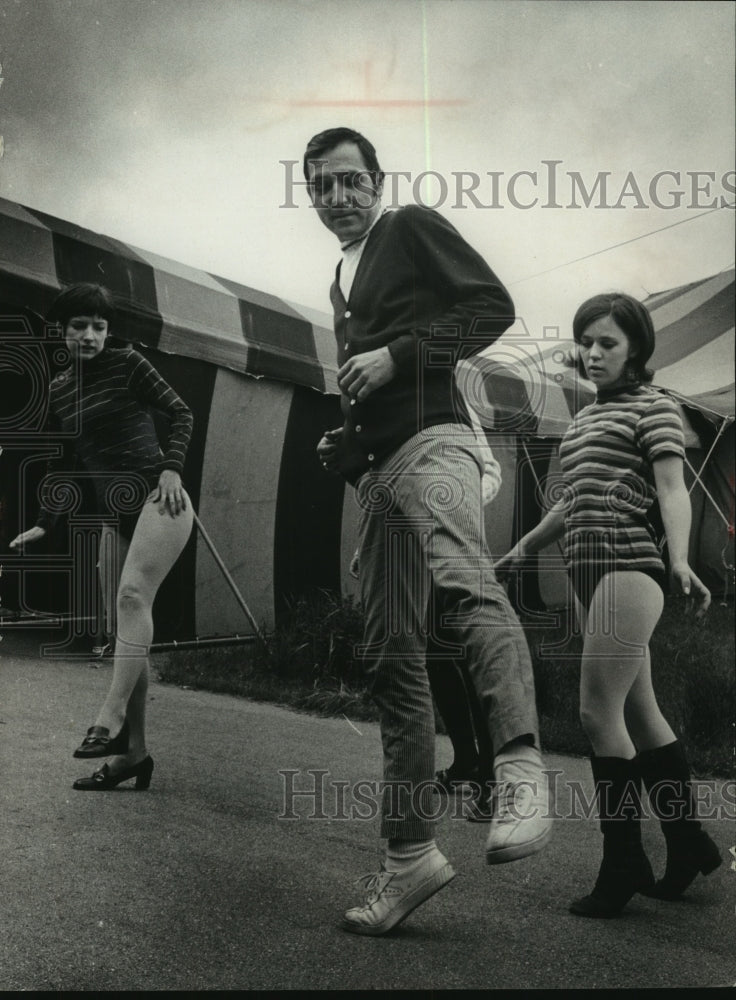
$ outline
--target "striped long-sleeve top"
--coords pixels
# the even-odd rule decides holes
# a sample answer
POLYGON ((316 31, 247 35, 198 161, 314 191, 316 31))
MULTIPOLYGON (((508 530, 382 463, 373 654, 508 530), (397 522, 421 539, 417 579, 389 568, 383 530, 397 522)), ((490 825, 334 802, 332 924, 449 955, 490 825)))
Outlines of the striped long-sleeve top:
POLYGON ((648 513, 656 498, 652 461, 670 453, 684 458, 684 436, 681 418, 673 400, 648 386, 636 385, 622 389, 600 392, 595 402, 579 411, 565 434, 560 447, 560 461, 565 481, 562 499, 565 515, 564 557, 568 565, 605 564, 610 568, 642 570, 664 569, 648 513))
POLYGON ((146 493, 155 487, 162 469, 167 468, 182 472, 193 423, 191 411, 148 361, 135 350, 106 347, 99 355, 61 372, 50 384, 49 429, 60 435, 64 443, 64 456, 50 461, 44 486, 38 524, 46 529, 54 520, 59 505, 54 501, 55 489, 54 474, 68 469, 70 449, 82 461, 85 473, 93 478, 99 513, 111 511, 111 492, 129 489, 139 496, 128 505, 128 509, 140 502, 140 492, 146 493), (169 418, 170 430, 165 450, 161 450, 150 408, 158 409, 169 418))

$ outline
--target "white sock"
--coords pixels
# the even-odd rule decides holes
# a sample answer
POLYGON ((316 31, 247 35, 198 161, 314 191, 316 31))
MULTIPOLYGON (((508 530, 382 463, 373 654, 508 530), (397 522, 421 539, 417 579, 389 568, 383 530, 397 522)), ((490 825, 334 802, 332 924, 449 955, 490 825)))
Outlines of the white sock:
POLYGON ((534 763, 541 764, 542 760, 540 750, 536 747, 520 741, 516 742, 501 749, 494 759, 494 770, 501 764, 507 761, 525 760, 534 763))
POLYGON ((389 871, 398 872, 412 864, 436 847, 434 839, 420 841, 408 841, 390 840, 388 844, 384 864, 385 869, 389 871))

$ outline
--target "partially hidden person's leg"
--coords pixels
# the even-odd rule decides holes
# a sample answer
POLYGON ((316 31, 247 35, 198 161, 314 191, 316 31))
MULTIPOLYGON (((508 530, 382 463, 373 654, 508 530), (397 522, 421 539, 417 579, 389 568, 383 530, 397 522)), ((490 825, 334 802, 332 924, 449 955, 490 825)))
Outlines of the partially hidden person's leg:
POLYGON ((493 750, 487 727, 487 723, 463 659, 463 650, 457 644, 452 631, 442 625, 442 613, 433 587, 429 606, 432 613, 429 622, 427 641, 426 667, 433 697, 453 748, 453 761, 450 767, 437 771, 435 777, 439 787, 448 792, 460 789, 463 797, 459 813, 476 822, 490 822, 492 815, 493 750), (455 655, 462 658, 458 661, 454 660, 455 655))
POLYGON ((627 725, 639 752, 637 762, 654 813, 660 822, 667 846, 667 856, 665 874, 647 894, 669 900, 678 900, 700 872, 706 876, 721 865, 722 858, 718 847, 702 827, 697 815, 697 807, 691 784, 690 768, 684 746, 676 737, 659 708, 652 684, 649 657, 630 692, 625 705, 627 725))
POLYGON ((494 805, 493 790, 494 768, 494 757, 492 740, 488 730, 488 725, 471 680, 465 668, 461 669, 471 712, 478 753, 478 780, 479 793, 469 804, 466 813, 468 819, 477 822, 489 822, 493 819, 494 805))
POLYGON ((98 567, 103 606, 105 636, 114 649, 116 629, 116 602, 122 570, 127 556, 130 540, 112 524, 106 523, 102 526, 98 567))
POLYGON ((422 552, 412 525, 402 516, 396 502, 397 476, 392 456, 380 471, 367 473, 358 483, 360 587, 365 624, 363 646, 358 652, 364 663, 369 688, 379 713, 384 762, 380 836, 387 840, 386 854, 379 871, 366 878, 365 902, 345 912, 343 928, 358 934, 378 936, 387 932, 454 877, 454 871, 433 841, 438 816, 434 791, 434 714, 425 663, 427 606, 429 598, 429 580, 422 552))
MULTIPOLYGON (((156 502, 148 501, 141 510, 122 571, 117 597, 117 628, 112 683, 92 729, 109 734, 111 748, 109 753, 84 753, 84 743, 74 756, 109 756, 113 753, 122 753, 128 759, 145 754, 145 697, 148 680, 148 653, 153 637, 153 603, 158 589, 184 548, 191 532, 193 516, 191 503, 176 517, 160 513, 156 502), (117 738, 126 722, 128 727, 127 746, 117 747, 117 738)), ((97 733, 97 744, 104 743, 105 737, 97 733)))
POLYGON ((426 660, 426 669, 433 698, 453 748, 453 760, 450 766, 437 772, 435 777, 439 785, 446 791, 452 791, 454 787, 468 781, 478 782, 478 755, 472 711, 464 676, 460 667, 453 658, 453 652, 462 652, 453 641, 452 634, 441 627, 433 589, 429 605, 431 613, 428 625, 426 660))
POLYGON ((625 705, 640 676, 649 669, 648 642, 664 607, 662 591, 655 581, 641 572, 617 572, 605 574, 593 591, 585 622, 583 653, 581 659, 580 718, 593 749, 591 761, 603 844, 603 860, 592 893, 570 904, 571 913, 590 917, 612 917, 618 915, 634 893, 649 890, 655 881, 641 841, 641 784, 635 757, 636 749, 626 725, 625 705))
POLYGON ((455 640, 464 652, 463 663, 479 701, 494 754, 494 776, 499 788, 485 852, 488 863, 501 863, 522 858, 543 848, 551 832, 548 780, 541 760, 531 660, 523 629, 510 604, 504 588, 497 582, 485 540, 481 477, 473 432, 459 425, 434 426, 412 439, 412 451, 405 454, 405 473, 398 482, 399 505, 404 516, 414 524, 423 547, 440 604, 443 626, 451 630, 455 640))

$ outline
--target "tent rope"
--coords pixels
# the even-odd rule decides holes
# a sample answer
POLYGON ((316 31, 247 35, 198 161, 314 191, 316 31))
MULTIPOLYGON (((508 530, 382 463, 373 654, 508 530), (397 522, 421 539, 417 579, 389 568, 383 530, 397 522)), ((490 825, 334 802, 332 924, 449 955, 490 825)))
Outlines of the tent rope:
POLYGON ((688 491, 689 495, 694 488, 696 480, 699 483, 705 494, 712 504, 715 510, 730 532, 733 532, 733 527, 726 516, 720 509, 717 503, 701 479, 699 474, 694 468, 687 458, 685 458, 685 463, 693 474, 695 480, 688 491))
MULTIPOLYGON (((527 443, 526 439, 522 437, 522 447, 537 488, 539 493, 540 499, 544 497, 541 482, 537 476, 531 457, 527 449, 527 443)), ((564 561, 564 552, 559 540, 559 538, 555 543, 564 561)))
MULTIPOLYGON (((718 515, 725 523, 730 535, 733 535, 733 526, 728 520, 706 487, 701 477, 713 453, 720 438, 731 421, 726 419, 722 421, 715 437, 697 472, 686 456, 683 460, 692 473, 694 478, 692 483, 688 489, 688 495, 692 495, 696 482, 700 484, 706 496, 710 501, 718 515)), ((661 554, 666 546, 666 538, 664 534, 658 543, 658 549, 661 554)), ((679 396, 678 394, 665 390, 666 395, 679 396)), ((685 399, 687 397, 679 397, 685 399)))
MULTIPOLYGON (((699 483, 706 496, 710 501, 714 509, 725 525, 728 531, 729 537, 733 537, 734 531, 734 527, 723 513, 715 500, 705 485, 700 476, 686 456, 684 462, 692 473, 694 477, 694 481, 688 490, 688 494, 691 494, 696 484, 699 483)), ((662 553, 666 544, 666 535, 663 535, 658 544, 658 550, 662 553)), ((700 472, 702 472, 708 459, 701 465, 700 472)))
MULTIPOLYGON (((703 472, 711 457, 719 440, 723 433, 728 422, 724 421, 719 428, 718 432, 715 437, 708 452, 702 462, 698 474, 698 479, 703 472)), ((695 485, 694 481, 688 492, 691 493, 695 485)))

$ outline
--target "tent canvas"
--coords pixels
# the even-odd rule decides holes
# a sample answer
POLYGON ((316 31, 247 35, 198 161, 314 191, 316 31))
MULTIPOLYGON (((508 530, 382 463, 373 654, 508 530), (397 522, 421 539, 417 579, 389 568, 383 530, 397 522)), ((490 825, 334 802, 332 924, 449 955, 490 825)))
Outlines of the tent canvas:
POLYGON ((686 474, 693 507, 693 525, 691 533, 691 563, 714 594, 733 594, 734 544, 734 419, 734 338, 735 270, 731 268, 705 279, 650 296, 644 301, 651 312, 657 335, 657 345, 652 360, 656 384, 665 389, 680 403, 699 441, 688 448, 686 474))
MULTIPOLYGON (((72 562, 69 549, 37 557, 8 554, 6 543, 35 517, 38 485, 44 470, 45 386, 55 369, 63 341, 53 339, 41 320, 62 285, 95 279, 109 287, 120 304, 120 316, 115 332, 146 355, 194 411, 195 427, 183 476, 195 508, 258 622, 269 629, 292 598, 316 588, 340 589, 353 551, 353 510, 341 481, 324 475, 314 450, 324 428, 341 422, 336 391, 334 338, 329 317, 219 276, 200 271, 0 198, 0 540, 3 546, 2 601, 16 610, 57 611, 68 605, 72 562)), ((202 539, 194 537, 156 601, 156 640, 250 633, 252 629, 202 539)), ((94 569, 86 577, 87 602, 94 605, 94 569)))
MULTIPOLYGON (((0 447, 0 542, 6 543, 32 514, 43 464, 39 457, 39 407, 28 404, 45 398, 39 388, 51 373, 56 345, 49 341, 41 318, 62 285, 95 277, 110 287, 122 305, 118 333, 145 353, 194 410, 195 430, 184 476, 197 511, 259 622, 269 629, 293 597, 317 588, 355 592, 348 569, 355 542, 356 508, 352 489, 323 474, 313 451, 323 429, 341 423, 337 397, 334 338, 329 317, 227 279, 192 268, 0 198, 0 447)), ((733 275, 733 270, 649 298, 658 338, 655 381, 679 398, 688 421, 694 514, 693 563, 716 594, 726 589, 733 560, 733 275)), ((492 552, 498 556, 539 519, 545 490, 555 487, 557 445, 573 414, 593 397, 591 387, 560 366, 561 346, 558 341, 534 343, 524 330, 520 338, 508 332, 494 351, 474 359, 459 379, 462 391, 477 411, 505 475, 501 494, 486 512, 486 531, 492 552)), ((157 616, 157 637, 176 638, 249 632, 250 627, 200 538, 189 545, 157 616)), ((557 607, 567 599, 567 583, 558 550, 550 549, 537 560, 545 571, 529 574, 521 593, 529 608, 557 607)), ((3 590, 34 576, 5 556, 3 590)), ((59 577, 69 573, 69 560, 59 559, 59 577)), ((16 585, 18 604, 29 603, 16 585)), ((35 572, 47 581, 50 575, 38 566, 35 572)))

